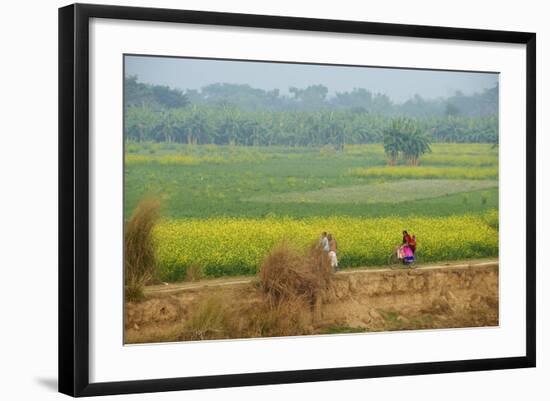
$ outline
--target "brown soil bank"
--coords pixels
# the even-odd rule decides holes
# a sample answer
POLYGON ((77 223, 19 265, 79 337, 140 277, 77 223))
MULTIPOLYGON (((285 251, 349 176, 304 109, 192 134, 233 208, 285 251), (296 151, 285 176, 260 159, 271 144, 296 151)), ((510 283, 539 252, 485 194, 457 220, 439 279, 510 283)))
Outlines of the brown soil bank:
POLYGON ((265 299, 256 280, 216 281, 177 287, 174 292, 148 291, 146 300, 139 303, 127 302, 125 313, 125 343, 161 342, 191 340, 313 334, 328 334, 373 331, 492 326, 498 325, 499 306, 498 299, 498 260, 478 264, 420 268, 413 270, 370 270, 348 271, 335 274, 321 297, 314 304, 301 298, 276 304, 265 299))

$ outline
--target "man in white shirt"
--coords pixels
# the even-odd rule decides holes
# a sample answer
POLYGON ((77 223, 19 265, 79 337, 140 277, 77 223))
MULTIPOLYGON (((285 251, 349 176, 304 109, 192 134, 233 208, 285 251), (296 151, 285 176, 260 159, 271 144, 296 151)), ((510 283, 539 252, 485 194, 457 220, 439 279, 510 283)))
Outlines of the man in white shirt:
POLYGON ((329 241, 327 237, 327 232, 323 232, 321 236, 320 243, 320 245, 324 252, 328 253, 330 249, 329 246, 329 241))

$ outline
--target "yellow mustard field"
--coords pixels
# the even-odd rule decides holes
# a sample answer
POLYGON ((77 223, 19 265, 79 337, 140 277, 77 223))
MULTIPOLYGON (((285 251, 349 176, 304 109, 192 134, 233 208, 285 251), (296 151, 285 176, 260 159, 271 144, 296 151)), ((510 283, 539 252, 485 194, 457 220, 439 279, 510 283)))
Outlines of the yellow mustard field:
POLYGON ((321 232, 326 231, 334 235, 338 244, 338 256, 340 268, 363 267, 384 265, 393 249, 401 240, 401 234, 404 229, 417 236, 417 258, 423 262, 498 256, 498 212, 494 210, 480 215, 466 215, 446 217, 393 217, 371 218, 349 217, 318 217, 302 219, 284 218, 222 218, 163 220, 155 228, 154 235, 156 246, 159 278, 168 281, 185 279, 186 270, 191 266, 202 270, 205 275, 215 277, 228 275, 253 274, 258 270, 264 257, 279 242, 285 240, 294 246, 305 248, 320 237, 321 232))

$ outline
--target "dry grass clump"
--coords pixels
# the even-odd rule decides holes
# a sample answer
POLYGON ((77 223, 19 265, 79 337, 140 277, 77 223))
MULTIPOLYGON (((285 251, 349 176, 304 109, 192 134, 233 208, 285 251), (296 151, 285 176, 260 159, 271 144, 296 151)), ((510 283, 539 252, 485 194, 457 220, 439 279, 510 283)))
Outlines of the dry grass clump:
POLYGON ((308 253, 305 260, 310 271, 314 274, 316 281, 317 295, 322 296, 331 285, 334 271, 330 263, 328 256, 322 249, 318 242, 313 242, 310 246, 308 253))
POLYGON ((227 311, 227 303, 218 295, 213 297, 209 297, 200 302, 190 316, 184 327, 183 337, 188 340, 200 340, 220 338, 226 338, 227 334, 227 328, 230 317, 227 311))
POLYGON ((301 299, 309 301, 310 305, 314 305, 321 297, 322 293, 329 287, 332 274, 328 258, 318 246, 312 245, 306 255, 290 247, 286 242, 282 242, 272 250, 268 256, 263 261, 259 275, 260 287, 271 302, 277 303, 301 299))
POLYGON ((143 298, 143 288, 153 277, 155 270, 155 253, 152 235, 152 231, 157 221, 159 216, 158 212, 160 204, 158 200, 154 198, 146 198, 139 203, 125 226, 124 239, 124 251, 125 293, 127 301, 135 301, 143 298))
POLYGON ((189 317, 184 321, 183 328, 180 334, 179 340, 205 340, 235 338, 252 338, 312 334, 313 329, 311 325, 312 316, 309 305, 302 300, 298 299, 276 303, 270 303, 265 297, 250 303, 235 303, 235 299, 231 299, 223 293, 204 297, 190 313, 189 317))
POLYGON ((313 334, 314 307, 321 302, 325 290, 330 287, 332 272, 327 256, 315 244, 306 252, 301 252, 290 247, 285 241, 274 248, 265 259, 260 270, 258 285, 253 294, 244 293, 238 298, 253 300, 248 302, 231 299, 223 292, 208 296, 201 300, 191 312, 189 318, 185 320, 180 340, 193 340, 284 336, 313 334))
POLYGON ((263 337, 290 336, 312 334, 313 330, 312 323, 312 315, 309 303, 303 299, 299 298, 276 303, 265 300, 260 304, 253 308, 251 307, 247 314, 245 331, 246 337, 263 337))

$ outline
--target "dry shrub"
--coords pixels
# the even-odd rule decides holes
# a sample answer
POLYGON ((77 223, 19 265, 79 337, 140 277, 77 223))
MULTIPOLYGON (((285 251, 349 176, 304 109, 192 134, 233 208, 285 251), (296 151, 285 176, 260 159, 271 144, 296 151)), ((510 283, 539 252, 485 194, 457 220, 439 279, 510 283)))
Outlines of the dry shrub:
POLYGON ((143 288, 153 277, 155 270, 155 253, 152 235, 152 231, 157 221, 159 216, 158 212, 160 204, 158 200, 154 198, 146 198, 139 202, 139 203, 125 226, 124 240, 125 276, 125 293, 127 301, 135 301, 143 298, 143 288))
POLYGON ((282 242, 272 250, 268 256, 263 261, 259 275, 260 287, 272 303, 287 302, 295 302, 300 299, 307 300, 312 306, 319 300, 324 292, 330 285, 332 275, 328 258, 318 246, 312 245, 306 254, 290 247, 286 242, 282 242))
POLYGON ((331 285, 334 271, 330 263, 330 259, 328 258, 328 254, 324 252, 318 242, 315 242, 311 244, 305 261, 309 267, 309 270, 312 272, 316 279, 317 289, 317 295, 320 296, 324 295, 331 285))
POLYGON ((203 298, 191 312, 184 324, 180 340, 194 340, 263 337, 301 335, 313 333, 313 310, 331 284, 332 271, 327 256, 314 244, 305 253, 292 248, 283 241, 273 249, 265 259, 260 269, 257 291, 261 293, 249 294, 245 293, 235 299, 234 294, 231 300, 224 291, 203 298))
POLYGON ((201 340, 219 338, 225 338, 227 330, 227 322, 231 319, 228 315, 226 305, 228 304, 219 296, 213 296, 205 299, 197 305, 196 309, 191 314, 188 320, 186 321, 182 335, 182 339, 191 340, 201 340))

